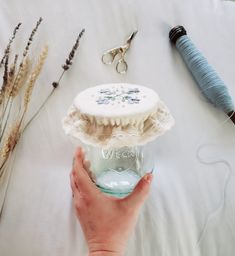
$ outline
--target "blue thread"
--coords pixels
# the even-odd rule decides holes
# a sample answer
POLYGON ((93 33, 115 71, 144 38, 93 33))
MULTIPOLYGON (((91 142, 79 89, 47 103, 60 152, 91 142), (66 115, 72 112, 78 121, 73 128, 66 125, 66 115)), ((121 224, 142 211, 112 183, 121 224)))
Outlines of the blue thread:
POLYGON ((230 95, 226 86, 213 68, 209 64, 205 58, 201 53, 195 46, 187 35, 184 35, 178 38, 176 42, 176 46, 188 67, 198 84, 203 93, 209 100, 212 103, 217 107, 223 110, 227 114, 228 114, 234 111, 234 106, 233 101, 230 95))

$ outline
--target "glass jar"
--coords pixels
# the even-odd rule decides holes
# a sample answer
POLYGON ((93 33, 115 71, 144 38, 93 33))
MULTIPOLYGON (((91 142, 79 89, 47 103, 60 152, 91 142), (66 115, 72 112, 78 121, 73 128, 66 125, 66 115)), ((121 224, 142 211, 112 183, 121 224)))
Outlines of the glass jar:
POLYGON ((90 169, 92 178, 98 187, 105 193, 113 195, 117 197, 123 197, 129 194, 133 190, 135 186, 141 178, 143 176, 148 172, 153 171, 154 165, 153 155, 151 154, 149 145, 141 146, 128 147, 116 148, 108 148, 108 149, 85 145, 86 159, 90 161, 90 169))

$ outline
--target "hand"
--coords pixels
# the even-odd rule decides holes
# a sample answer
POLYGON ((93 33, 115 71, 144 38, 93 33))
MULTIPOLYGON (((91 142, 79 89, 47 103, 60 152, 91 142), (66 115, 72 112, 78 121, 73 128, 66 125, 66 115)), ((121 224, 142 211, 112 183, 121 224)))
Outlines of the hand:
POLYGON ((120 199, 109 196, 101 192, 92 181, 88 175, 89 169, 87 161, 85 161, 84 154, 80 148, 78 148, 75 155, 74 160, 73 169, 70 175, 71 185, 73 196, 73 201, 77 216, 79 220, 88 244, 90 256, 97 255, 115 255, 119 256, 124 255, 125 247, 130 235, 134 228, 138 215, 141 206, 144 202, 149 192, 152 175, 151 173, 147 174, 140 180, 132 193, 125 198, 120 199))

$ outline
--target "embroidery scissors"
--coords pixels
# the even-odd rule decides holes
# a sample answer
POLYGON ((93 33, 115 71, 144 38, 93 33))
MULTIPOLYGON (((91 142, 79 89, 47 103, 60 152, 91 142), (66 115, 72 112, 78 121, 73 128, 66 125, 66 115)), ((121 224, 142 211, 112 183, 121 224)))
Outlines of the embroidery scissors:
POLYGON ((137 33, 138 31, 136 30, 129 36, 125 44, 119 47, 114 48, 110 49, 109 50, 104 52, 102 56, 102 61, 103 63, 108 65, 113 63, 116 56, 119 55, 119 59, 116 66, 116 71, 121 74, 125 74, 127 72, 128 66, 124 58, 125 55, 128 49, 130 48, 131 42, 137 33))

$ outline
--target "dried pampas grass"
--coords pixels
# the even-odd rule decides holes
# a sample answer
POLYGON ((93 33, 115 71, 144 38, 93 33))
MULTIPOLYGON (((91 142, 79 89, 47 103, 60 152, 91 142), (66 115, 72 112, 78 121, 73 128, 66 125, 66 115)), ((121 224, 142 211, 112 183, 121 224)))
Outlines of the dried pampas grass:
POLYGON ((39 76, 48 53, 48 46, 44 47, 42 52, 39 56, 38 61, 30 74, 30 70, 31 62, 28 57, 30 46, 32 43, 39 26, 42 22, 42 18, 40 18, 31 32, 27 43, 24 49, 21 60, 18 66, 18 54, 15 55, 12 63, 9 63, 12 44, 15 38, 16 34, 22 24, 20 23, 16 26, 10 39, 0 63, 0 68, 4 66, 2 85, 0 87, 0 178, 7 169, 6 163, 20 138, 24 123, 23 120, 27 110, 35 83, 39 76), (26 88, 24 93, 23 104, 21 96, 16 102, 15 99, 22 91, 25 86, 26 88), (25 107, 22 115, 20 115, 15 113, 20 113, 21 105, 25 107))
POLYGON ((26 112, 30 100, 35 83, 41 71, 44 64, 46 58, 48 54, 48 46, 45 46, 42 51, 39 57, 38 62, 35 67, 30 76, 29 80, 27 84, 25 93, 24 98, 24 109, 26 112))
POLYGON ((14 124, 10 130, 10 131, 5 137, 3 145, 0 152, 1 159, 0 170, 0 178, 1 176, 1 170, 9 156, 10 152, 12 152, 14 149, 20 137, 20 122, 19 124, 18 122, 14 124))
POLYGON ((17 77, 16 74, 16 68, 14 65, 10 68, 9 77, 9 84, 7 87, 7 92, 8 96, 12 97, 16 97, 19 93, 25 84, 25 83, 27 80, 28 75, 30 66, 30 62, 29 58, 26 58, 24 61, 22 66, 19 71, 17 77))
POLYGON ((43 67, 48 54, 48 46, 44 46, 35 65, 29 57, 30 51, 30 47, 33 42, 35 36, 42 21, 42 18, 39 18, 29 37, 20 59, 18 54, 14 54, 14 59, 11 64, 11 57, 10 59, 12 44, 21 25, 21 22, 16 26, 5 50, 2 58, 0 61, 0 69, 3 67, 2 85, 0 85, 0 184, 2 184, 6 187, 0 189, 0 215, 2 209, 8 181, 9 181, 9 172, 8 167, 11 162, 12 154, 22 134, 36 116, 47 102, 58 86, 64 74, 72 65, 72 61, 79 46, 79 42, 85 30, 82 30, 76 39, 76 41, 71 50, 67 59, 62 67, 62 72, 57 81, 52 83, 52 90, 28 122, 25 124, 25 117, 27 113, 35 85, 38 79, 43 67))

